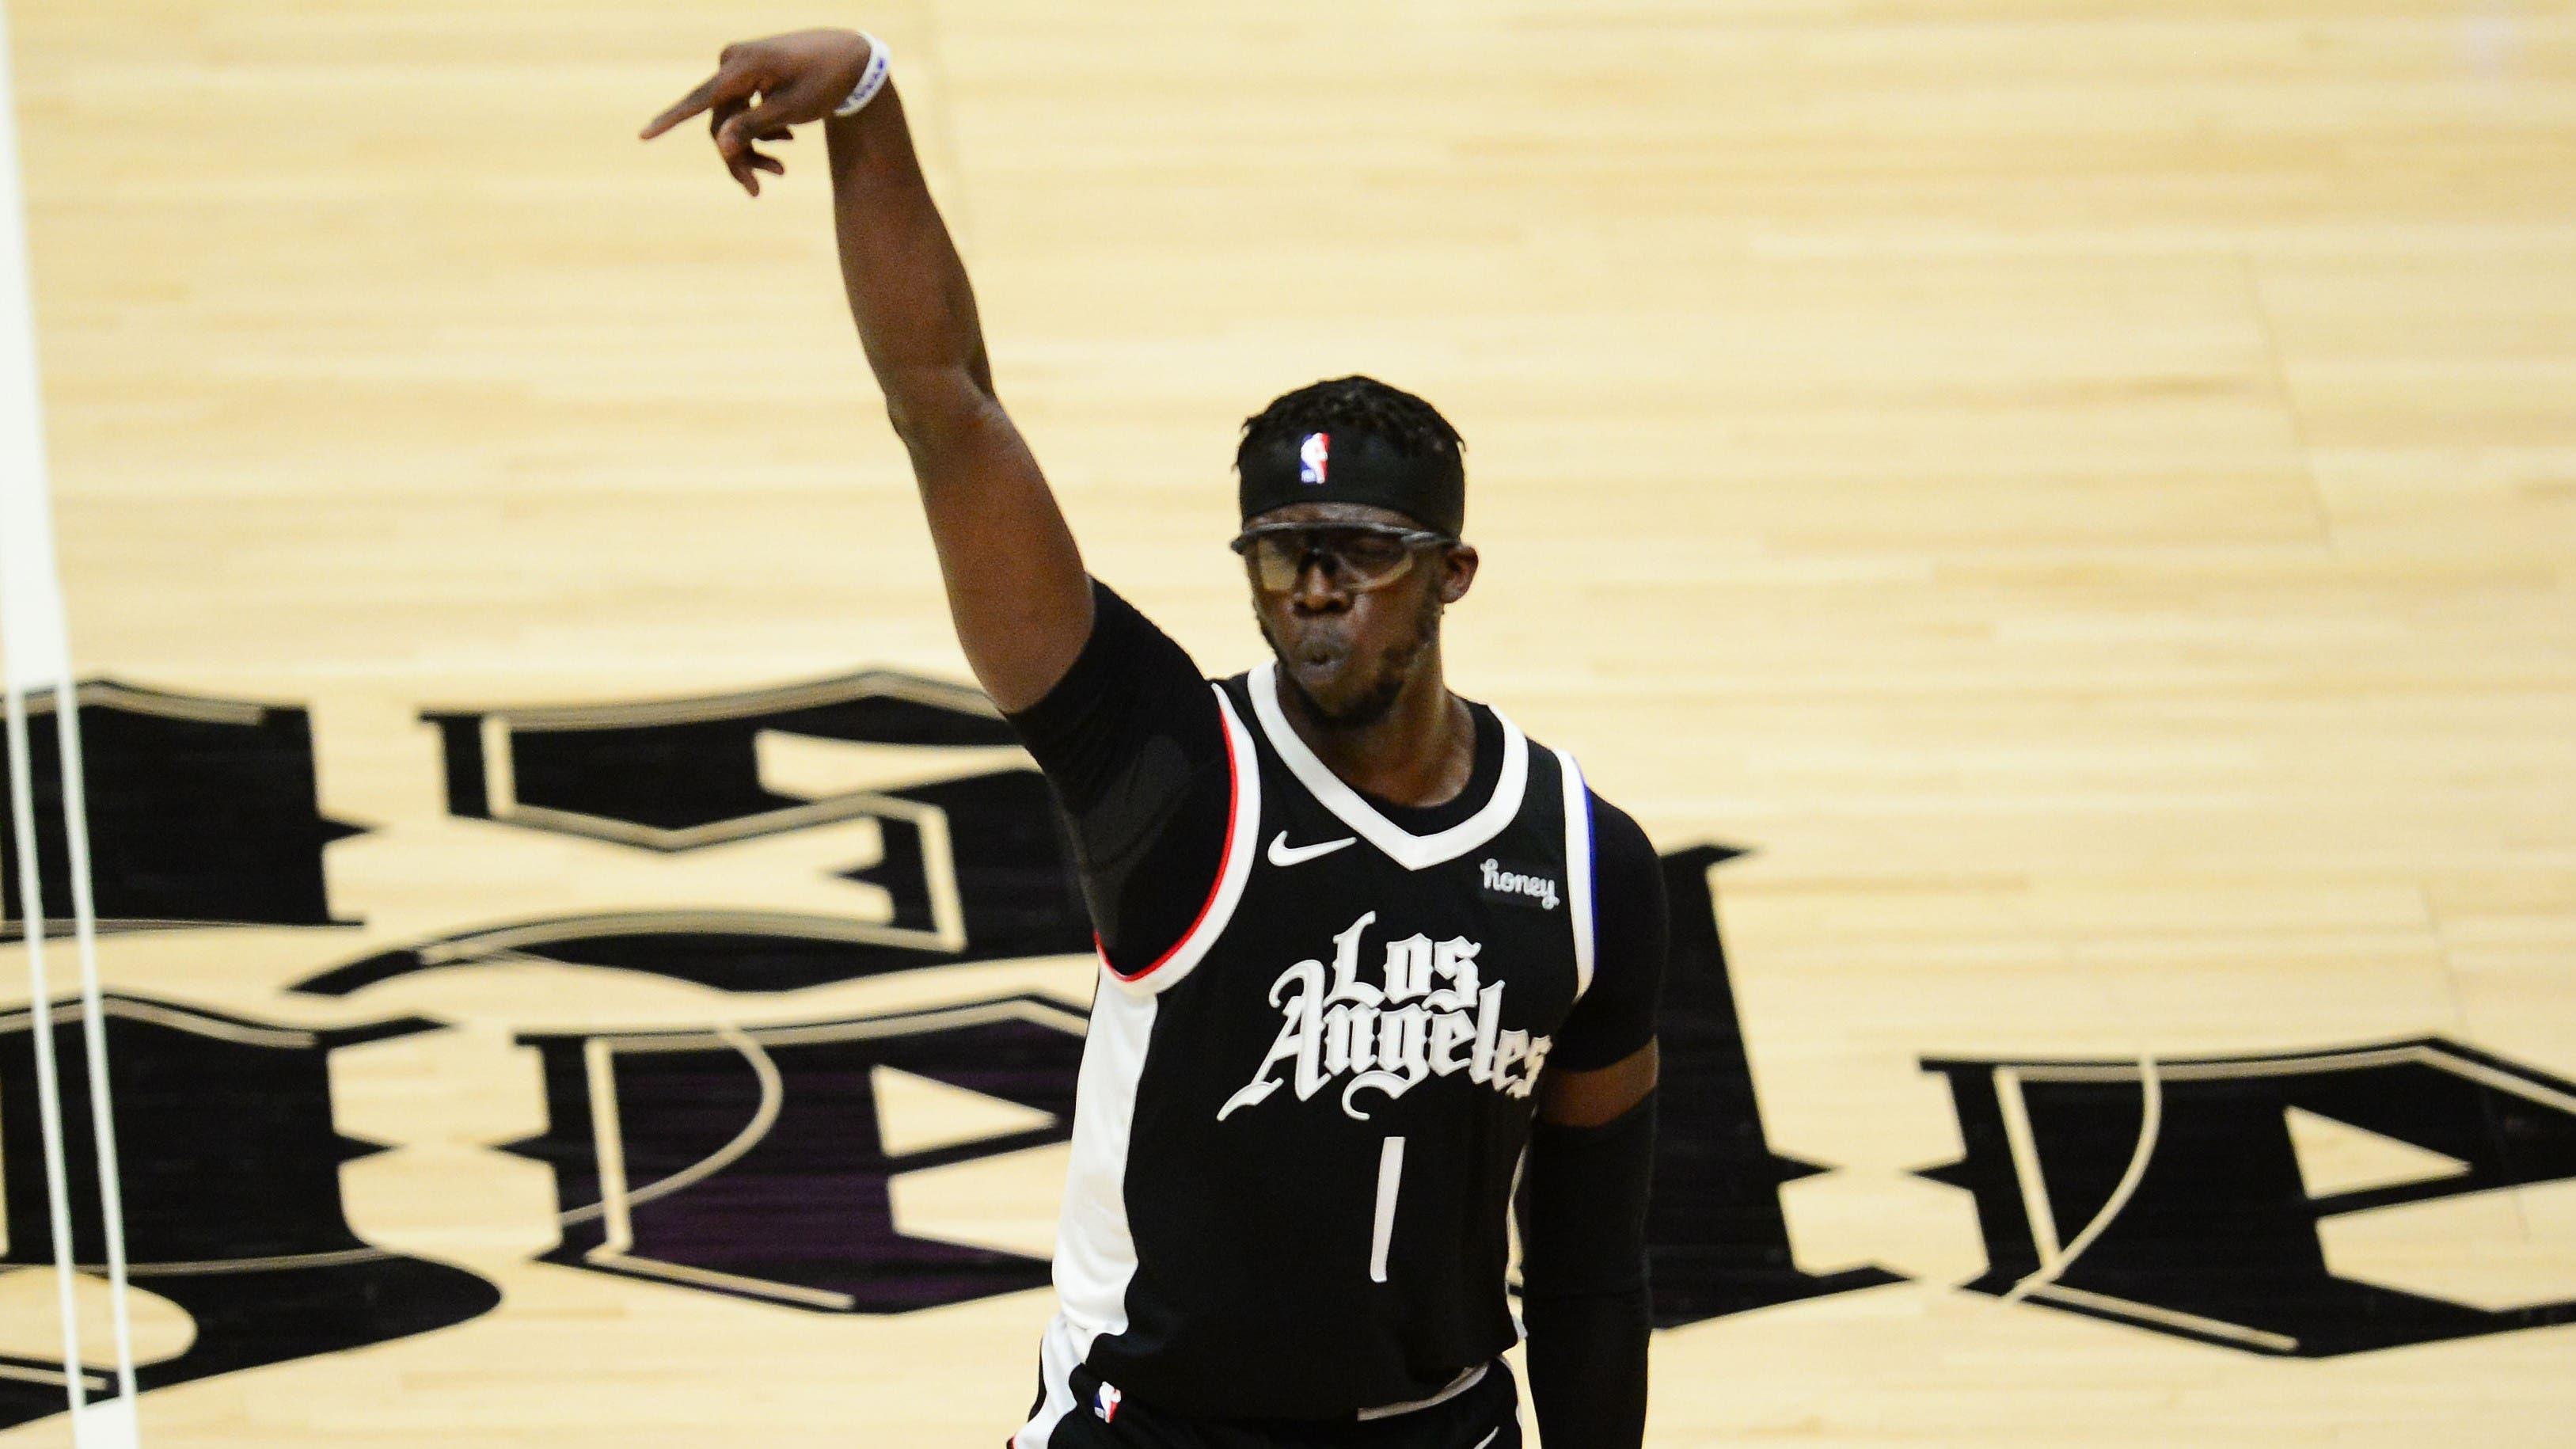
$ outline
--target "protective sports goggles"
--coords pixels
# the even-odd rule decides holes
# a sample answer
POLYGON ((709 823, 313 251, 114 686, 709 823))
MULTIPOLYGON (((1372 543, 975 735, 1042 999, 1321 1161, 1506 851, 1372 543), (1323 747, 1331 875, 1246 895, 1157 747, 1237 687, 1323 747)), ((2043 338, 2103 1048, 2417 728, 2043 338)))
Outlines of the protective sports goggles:
POLYGON ((1328 578, 1349 591, 1367 591, 1393 584, 1408 572, 1421 549, 1457 542, 1444 533, 1382 524, 1282 522, 1255 526, 1239 534, 1229 546, 1245 559, 1255 583, 1266 592, 1287 592, 1295 587, 1310 557, 1323 558, 1328 578))

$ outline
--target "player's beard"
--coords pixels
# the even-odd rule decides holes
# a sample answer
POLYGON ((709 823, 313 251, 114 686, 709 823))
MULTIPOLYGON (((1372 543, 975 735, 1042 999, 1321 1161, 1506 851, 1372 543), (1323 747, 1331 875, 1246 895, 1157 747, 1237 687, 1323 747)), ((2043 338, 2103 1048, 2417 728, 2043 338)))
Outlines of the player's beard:
POLYGON ((1443 606, 1437 589, 1425 588, 1410 634, 1382 655, 1368 684, 1338 709, 1329 708, 1305 689, 1276 638, 1270 634, 1268 621, 1255 610, 1264 634, 1282 664, 1277 676, 1299 694, 1313 717, 1336 730, 1360 729, 1375 724, 1390 712, 1422 656, 1436 643, 1443 606))

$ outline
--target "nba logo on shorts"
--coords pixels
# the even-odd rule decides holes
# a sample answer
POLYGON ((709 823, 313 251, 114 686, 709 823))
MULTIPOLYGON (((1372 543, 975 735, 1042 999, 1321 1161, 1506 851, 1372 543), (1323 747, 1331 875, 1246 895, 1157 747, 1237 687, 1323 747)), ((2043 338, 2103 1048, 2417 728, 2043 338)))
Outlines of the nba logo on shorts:
POLYGON ((1094 1409, 1096 1416, 1105 1423, 1113 1423, 1124 1395, 1118 1388, 1104 1382, 1098 1387, 1094 1409))
POLYGON ((1299 482, 1306 484, 1322 485, 1327 481, 1329 442, 1329 434, 1318 432, 1305 435, 1299 446, 1299 482))

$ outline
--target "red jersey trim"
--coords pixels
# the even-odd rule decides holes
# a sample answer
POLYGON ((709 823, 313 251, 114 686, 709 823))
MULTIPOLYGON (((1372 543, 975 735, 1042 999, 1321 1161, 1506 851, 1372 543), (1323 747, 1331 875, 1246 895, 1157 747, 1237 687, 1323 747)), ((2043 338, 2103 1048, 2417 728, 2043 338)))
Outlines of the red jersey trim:
MULTIPOLYGON (((1109 961, 1096 928, 1093 933, 1095 949, 1105 969, 1123 983, 1139 982, 1163 967, 1195 939, 1226 890, 1241 823, 1238 817, 1242 791, 1241 765, 1233 727, 1221 729, 1226 746, 1229 775, 1229 793, 1226 836, 1217 870, 1206 898, 1182 936, 1150 964, 1132 973, 1122 971, 1109 961)), ((1221 726, 1232 722, 1221 719, 1221 726)))

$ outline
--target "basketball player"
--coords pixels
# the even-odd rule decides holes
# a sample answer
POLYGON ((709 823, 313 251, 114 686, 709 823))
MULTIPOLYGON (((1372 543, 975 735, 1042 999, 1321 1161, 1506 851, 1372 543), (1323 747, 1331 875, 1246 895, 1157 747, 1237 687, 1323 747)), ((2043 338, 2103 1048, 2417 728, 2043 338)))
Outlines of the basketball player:
POLYGON ((843 279, 864 348, 913 463, 964 655, 1050 781, 1068 824, 1101 955, 1054 1268, 1060 1310, 1042 1337, 1038 1396, 1015 1449, 1115 1445, 1506 1448, 1520 1444, 1515 1383, 1499 1356, 1518 1336, 1506 1295, 1507 1221, 1519 1169, 1528 1374, 1537 1422, 1548 1449, 1635 1448, 1643 1433, 1648 1317, 1643 1242, 1657 1067, 1652 1017, 1666 937, 1656 854, 1635 821, 1588 790, 1573 760, 1444 685, 1439 624, 1475 578, 1458 435, 1424 400, 1363 377, 1320 383, 1284 395, 1246 423, 1237 454, 1241 554, 1271 661, 1219 681, 1085 568, 1055 499, 995 393, 968 281, 922 178, 881 45, 859 33, 812 30, 726 47, 717 73, 646 127, 647 139, 706 112, 723 162, 748 193, 783 165, 754 146, 825 119, 843 279))

